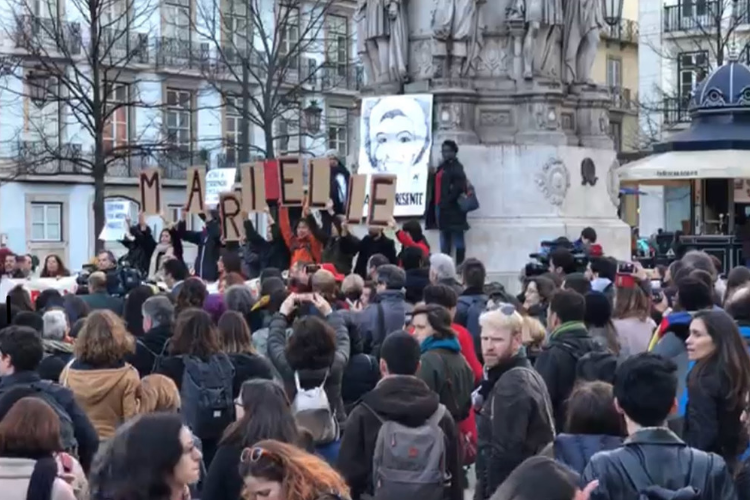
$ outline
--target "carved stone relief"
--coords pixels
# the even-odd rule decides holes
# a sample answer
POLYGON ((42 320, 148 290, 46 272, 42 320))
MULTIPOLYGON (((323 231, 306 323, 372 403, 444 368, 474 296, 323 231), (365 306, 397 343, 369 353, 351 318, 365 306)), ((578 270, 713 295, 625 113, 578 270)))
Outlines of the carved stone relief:
POLYGON ((538 130, 558 130, 560 127, 560 122, 558 114, 554 106, 549 106, 543 103, 531 103, 531 110, 530 110, 534 117, 534 121, 535 125, 538 130))
POLYGON ((425 80, 431 78, 434 72, 431 41, 430 39, 415 40, 410 43, 410 72, 413 80, 425 80))
POLYGON ((542 171, 536 175, 535 182, 545 197, 552 205, 561 206, 565 198, 570 185, 570 175, 566 167, 560 159, 552 158, 542 167, 542 171))
POLYGON ((462 106, 458 103, 446 103, 438 106, 437 113, 438 126, 439 130, 448 131, 458 130, 462 129, 464 123, 462 106))
POLYGON ((612 203, 615 208, 619 208, 620 201, 619 197, 620 183, 617 171, 619 169, 620 165, 617 159, 614 159, 607 173, 607 187, 609 196, 612 203))
POLYGON ((508 64, 510 60, 508 57, 510 48, 508 45, 507 38, 490 37, 486 37, 476 65, 478 77, 496 77, 508 75, 508 64))
POLYGON ((479 122, 480 126, 487 127, 503 127, 505 128, 513 126, 513 118, 510 110, 480 110, 479 122))

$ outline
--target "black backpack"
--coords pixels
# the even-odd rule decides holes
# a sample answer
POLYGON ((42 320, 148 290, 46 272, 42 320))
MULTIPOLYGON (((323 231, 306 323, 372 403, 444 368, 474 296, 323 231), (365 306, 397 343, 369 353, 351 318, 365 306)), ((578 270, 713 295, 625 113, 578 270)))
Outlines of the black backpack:
POLYGON ((183 356, 184 369, 181 386, 181 396, 182 402, 181 413, 185 424, 201 439, 212 439, 221 437, 225 429, 234 419, 233 381, 235 372, 233 364, 227 355, 222 352, 212 356, 206 361, 194 356, 187 355, 183 356))
POLYGON ((576 360, 576 380, 588 381, 601 381, 613 383, 615 371, 618 363, 618 359, 616 355, 598 343, 594 343, 591 349, 584 350, 579 346, 566 342, 555 343, 576 360))

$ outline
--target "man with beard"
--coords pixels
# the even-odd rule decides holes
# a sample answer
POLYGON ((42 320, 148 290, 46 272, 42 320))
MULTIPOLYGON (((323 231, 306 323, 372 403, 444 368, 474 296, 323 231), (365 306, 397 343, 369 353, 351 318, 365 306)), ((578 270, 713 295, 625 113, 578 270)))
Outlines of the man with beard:
POLYGON ((543 379, 533 369, 522 348, 523 319, 511 304, 497 304, 490 302, 487 308, 491 310, 480 317, 482 351, 485 364, 485 378, 473 395, 477 418, 478 450, 476 465, 477 482, 475 500, 487 500, 513 470, 526 459, 539 453, 554 437, 554 426, 551 402, 543 379))

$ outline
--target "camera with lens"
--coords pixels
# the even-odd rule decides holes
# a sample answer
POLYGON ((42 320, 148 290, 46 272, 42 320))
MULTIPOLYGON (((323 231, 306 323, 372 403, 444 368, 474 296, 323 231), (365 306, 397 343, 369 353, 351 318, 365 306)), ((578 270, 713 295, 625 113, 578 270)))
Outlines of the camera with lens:
POLYGON ((539 252, 529 254, 531 261, 527 263, 524 269, 524 276, 529 277, 538 276, 548 272, 550 263, 550 254, 556 250, 562 248, 569 250, 573 256, 576 272, 585 272, 588 262, 588 257, 585 252, 580 251, 576 249, 574 244, 564 237, 560 237, 554 240, 542 240, 539 252))

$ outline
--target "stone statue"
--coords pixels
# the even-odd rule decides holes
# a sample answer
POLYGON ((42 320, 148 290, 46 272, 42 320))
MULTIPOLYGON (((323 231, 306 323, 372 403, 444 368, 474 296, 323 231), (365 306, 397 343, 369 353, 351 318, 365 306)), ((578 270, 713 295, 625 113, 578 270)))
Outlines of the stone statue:
POLYGON ((407 60, 408 38, 406 0, 360 0, 360 7, 364 12, 364 17, 361 21, 361 25, 364 29, 365 48, 374 74, 374 80, 378 83, 384 83, 403 82, 407 74, 406 64, 407 60))
POLYGON ((522 13, 527 29, 523 44, 523 57, 524 61, 523 78, 532 80, 535 68, 538 72, 545 72, 559 75, 558 69, 560 56, 559 47, 559 33, 564 21, 564 14, 561 0, 516 0, 516 4, 510 11, 517 16, 522 13))
POLYGON ((433 50, 433 56, 435 67, 435 77, 444 78, 449 76, 464 77, 468 75, 478 54, 481 43, 482 31, 479 4, 485 0, 438 0, 432 21, 433 37, 434 41, 433 50))
POLYGON ((374 70, 373 62, 367 49, 366 37, 367 27, 367 19, 366 14, 367 4, 367 0, 359 0, 355 13, 353 17, 357 28, 357 43, 356 47, 358 56, 363 65, 366 80, 369 85, 376 81, 377 76, 374 70))
POLYGON ((604 25, 601 0, 567 0, 565 10, 565 22, 563 51, 564 81, 570 84, 592 84, 591 73, 598 47, 600 30, 604 25))

